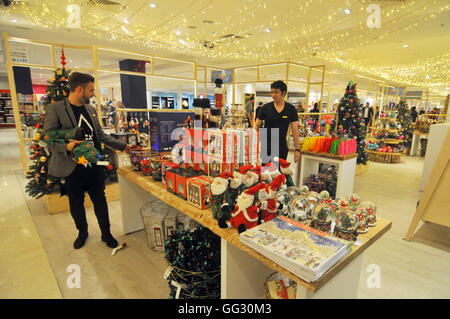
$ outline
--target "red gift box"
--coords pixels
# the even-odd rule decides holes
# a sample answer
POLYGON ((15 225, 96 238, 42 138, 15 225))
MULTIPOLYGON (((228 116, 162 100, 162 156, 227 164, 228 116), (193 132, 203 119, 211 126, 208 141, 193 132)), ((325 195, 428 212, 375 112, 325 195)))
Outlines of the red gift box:
POLYGON ((195 177, 200 175, 200 173, 190 170, 186 170, 178 169, 178 170, 175 175, 175 193, 179 196, 185 199, 187 198, 187 180, 190 178, 195 177))
POLYGON ((166 171, 172 169, 180 167, 180 165, 172 162, 170 161, 165 161, 167 162, 163 162, 161 166, 161 176, 163 184, 167 185, 166 184, 166 171))
POLYGON ((187 201, 191 204, 201 209, 205 209, 211 207, 212 198, 211 189, 211 184, 214 179, 206 176, 198 176, 200 177, 195 177, 187 179, 187 201))

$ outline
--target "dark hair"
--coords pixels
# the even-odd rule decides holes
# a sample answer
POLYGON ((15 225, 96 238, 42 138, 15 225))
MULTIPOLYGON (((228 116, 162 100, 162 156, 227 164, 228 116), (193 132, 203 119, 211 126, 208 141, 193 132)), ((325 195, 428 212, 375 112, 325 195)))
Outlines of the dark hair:
POLYGON ((271 84, 271 89, 279 89, 283 95, 283 92, 287 93, 287 86, 283 81, 279 80, 274 82, 271 84))
POLYGON ((71 92, 74 92, 75 90, 78 86, 82 86, 84 90, 85 87, 86 89, 87 84, 91 82, 95 83, 95 81, 94 77, 88 74, 77 72, 73 72, 69 77, 68 81, 69 83, 69 87, 71 92))

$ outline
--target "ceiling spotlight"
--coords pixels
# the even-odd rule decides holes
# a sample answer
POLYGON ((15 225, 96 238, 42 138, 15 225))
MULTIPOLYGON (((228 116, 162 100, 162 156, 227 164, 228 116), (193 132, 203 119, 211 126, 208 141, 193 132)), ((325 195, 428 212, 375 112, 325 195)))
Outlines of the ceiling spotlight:
POLYGON ((431 77, 428 75, 427 74, 426 79, 429 79, 431 77))
POLYGON ((17 19, 12 19, 11 22, 15 23, 16 21, 17 23, 17 19))
POLYGON ((187 42, 182 39, 178 39, 180 43, 184 44, 182 45, 187 45, 187 42))
POLYGON ((178 31, 177 29, 176 34, 178 37, 181 33, 181 31, 179 30, 178 31))
POLYGON ((270 28, 266 28, 265 31, 269 33, 270 31, 271 33, 271 29, 270 28))
POLYGON ((406 44, 404 44, 403 47, 406 48, 409 46, 406 44))
POLYGON ((158 6, 154 3, 150 3, 150 7, 152 8, 156 8, 158 6))
POLYGON ((128 24, 129 22, 129 20, 125 18, 123 21, 128 24))
POLYGON ((347 8, 347 9, 344 10, 344 11, 348 16, 351 12, 351 10, 347 8))

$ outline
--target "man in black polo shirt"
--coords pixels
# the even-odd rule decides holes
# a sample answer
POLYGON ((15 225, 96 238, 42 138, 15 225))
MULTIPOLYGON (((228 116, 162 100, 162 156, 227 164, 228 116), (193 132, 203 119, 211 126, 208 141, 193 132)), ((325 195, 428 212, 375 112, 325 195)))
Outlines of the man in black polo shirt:
POLYGON ((294 159, 296 163, 300 157, 300 149, 298 127, 298 115, 295 107, 291 104, 285 102, 284 98, 287 92, 287 85, 282 81, 277 81, 271 84, 272 97, 273 101, 264 105, 258 114, 254 129, 258 131, 263 121, 265 121, 264 127, 267 134, 260 134, 261 150, 260 154, 263 163, 267 163, 277 156, 286 160, 289 151, 286 139, 288 129, 290 124, 293 135, 295 147, 295 152, 294 159), (276 132, 273 130, 278 130, 279 139, 278 140, 278 154, 275 154, 277 147, 272 147, 271 142, 271 135, 276 132), (265 140, 265 135, 267 136, 267 140, 265 140))

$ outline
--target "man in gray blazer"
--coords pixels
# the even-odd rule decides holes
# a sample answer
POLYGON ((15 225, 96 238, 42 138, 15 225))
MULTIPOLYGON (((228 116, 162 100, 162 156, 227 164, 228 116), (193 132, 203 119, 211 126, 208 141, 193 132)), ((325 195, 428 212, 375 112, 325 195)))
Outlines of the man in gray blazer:
MULTIPOLYGON (((105 186, 103 168, 97 165, 87 166, 77 163, 72 159, 71 152, 81 141, 72 141, 65 143, 54 143, 48 169, 48 174, 62 179, 62 186, 69 198, 70 211, 79 232, 78 236, 74 243, 74 248, 79 249, 84 245, 88 236, 88 227, 84 203, 84 195, 87 191, 94 205, 94 209, 102 234, 101 238, 109 247, 114 248, 119 245, 110 232, 110 226, 108 208, 104 190, 105 186)), ((90 100, 95 94, 94 78, 90 75, 77 72, 73 72, 69 78, 70 95, 67 99, 46 106, 43 133, 63 129, 72 129, 79 126, 83 129, 84 139, 92 141, 97 149, 101 149, 101 142, 116 149, 129 152, 131 146, 123 143, 104 133, 100 125, 96 109, 89 104, 90 100)))

